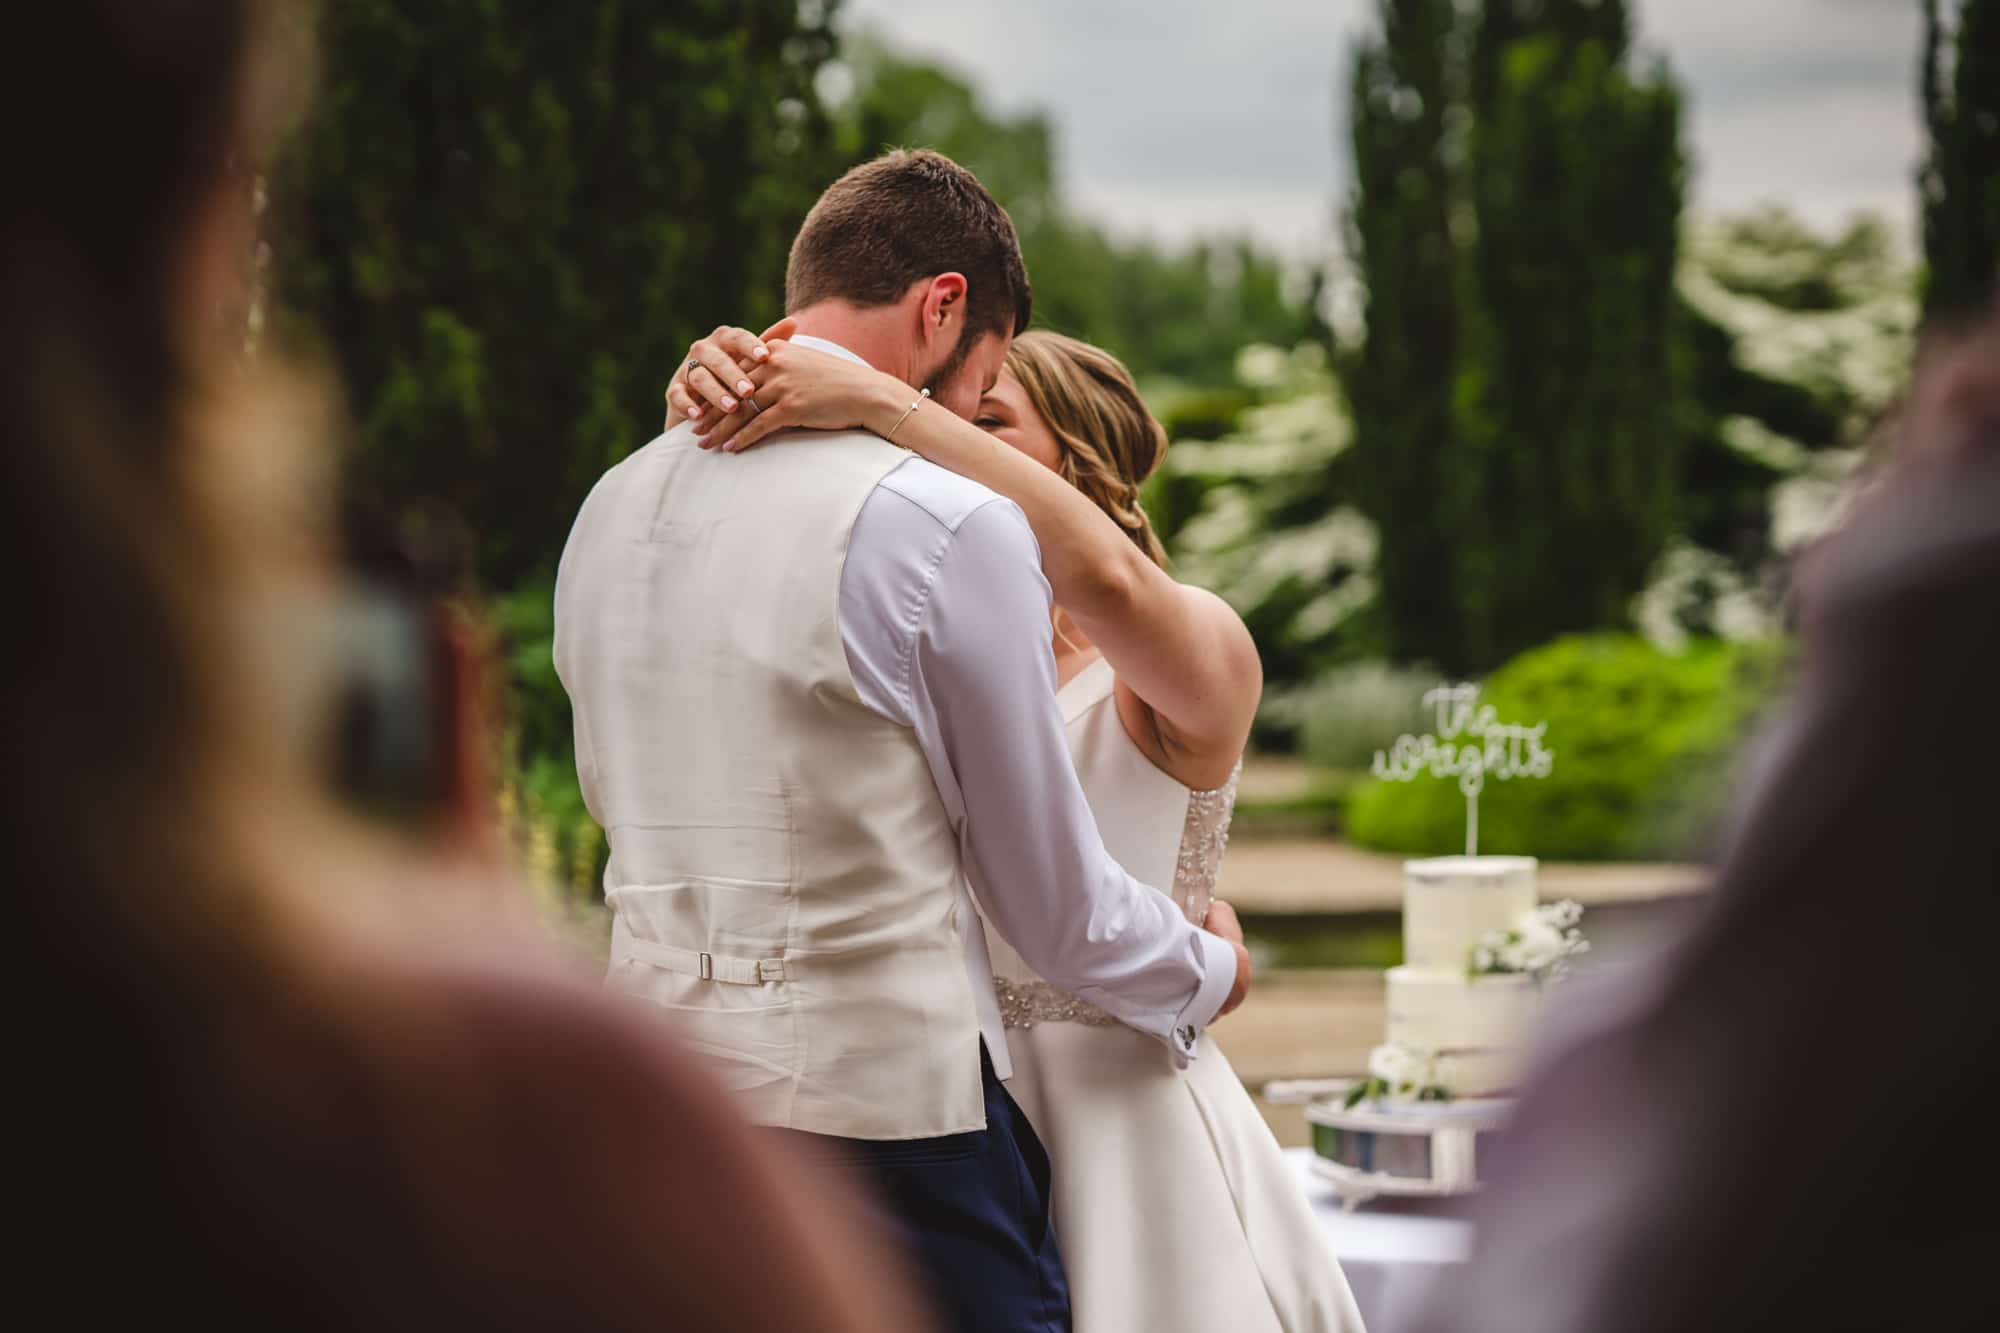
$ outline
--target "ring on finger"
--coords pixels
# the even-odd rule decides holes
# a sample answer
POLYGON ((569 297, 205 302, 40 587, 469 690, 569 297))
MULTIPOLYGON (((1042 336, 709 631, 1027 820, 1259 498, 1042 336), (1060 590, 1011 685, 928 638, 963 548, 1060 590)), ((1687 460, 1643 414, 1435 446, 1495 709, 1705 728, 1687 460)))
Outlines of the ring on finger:
POLYGON ((752 416, 759 414, 762 409, 760 405, 755 402, 754 397, 746 395, 742 398, 741 402, 750 409, 752 416))
POLYGON ((701 366, 698 360, 691 358, 685 362, 683 369, 683 379, 688 380, 691 384, 691 374, 701 366))

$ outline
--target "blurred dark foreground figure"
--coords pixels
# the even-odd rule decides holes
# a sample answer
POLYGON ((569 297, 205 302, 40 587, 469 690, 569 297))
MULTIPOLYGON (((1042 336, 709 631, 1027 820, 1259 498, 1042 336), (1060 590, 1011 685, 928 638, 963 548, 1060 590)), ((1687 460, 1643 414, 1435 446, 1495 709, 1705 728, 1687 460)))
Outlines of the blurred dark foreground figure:
POLYGON ((373 830, 323 797, 309 742, 336 711, 348 589, 326 560, 325 469, 286 405, 300 396, 242 368, 254 172, 270 146, 289 66, 269 57, 297 17, 253 0, 72 0, 35 11, 0 60, 0 122, 11 179, 0 210, 0 538, 16 622, 0 704, 10 791, 0 806, 11 930, 10 1205, 24 1232, 13 1302, 82 1327, 191 1319, 221 1327, 909 1329, 919 1326, 897 1283, 794 1182, 782 1151, 751 1138, 657 1024, 554 968, 526 930, 496 923, 512 895, 460 827, 435 820, 422 838, 373 830))
POLYGON ((1747 791, 1712 900, 1689 939, 1615 993, 1564 1006, 1571 1027, 1546 1041, 1501 1169, 1481 1207, 1480 1248, 1470 1272, 1419 1325, 1427 1333, 1652 1333, 1665 1330, 2000 1329, 2000 1167, 1992 1090, 2000 1085, 2000 464, 2000 326, 1934 356, 1919 378, 1891 473, 1805 575, 1802 688, 1747 791))

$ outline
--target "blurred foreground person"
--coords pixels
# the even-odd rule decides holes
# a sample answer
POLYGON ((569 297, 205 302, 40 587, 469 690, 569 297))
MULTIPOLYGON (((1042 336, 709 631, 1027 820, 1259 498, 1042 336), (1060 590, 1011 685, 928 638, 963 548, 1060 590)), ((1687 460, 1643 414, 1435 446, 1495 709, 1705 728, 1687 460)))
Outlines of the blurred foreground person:
POLYGON ((1726 851, 1717 888, 1693 934, 1620 992, 1558 1013, 1580 1026, 1550 1035, 1482 1212, 1478 1256, 1422 1329, 1583 1333, 1756 1329, 1951 1329, 2000 1327, 2000 1288, 1989 1265, 2000 1250, 2000 1161, 1991 1150, 1993 1110, 1982 1094, 2000 1082, 2000 974, 1992 960, 2000 934, 2000 766, 2000 327, 1933 358, 1918 379, 1893 471, 1805 574, 1802 681, 1790 717, 1762 756, 1726 851))
POLYGON ((27 1227, 16 1302, 85 1325, 194 1318, 223 1327, 907 1329, 919 1323, 877 1260, 826 1219, 661 1032, 661 1026, 555 970, 526 933, 492 927, 502 883, 465 852, 463 763, 432 764, 433 802, 394 837, 336 810, 313 771, 355 652, 353 590, 330 570, 316 502, 329 491, 279 389, 240 371, 255 167, 271 145, 287 65, 270 58, 290 16, 249 0, 78 0, 34 15, 35 35, 8 45, 0 101, 11 181, 0 215, 1 534, 19 619, 0 704, 12 789, 0 809, 14 928, 13 1207, 27 1227))

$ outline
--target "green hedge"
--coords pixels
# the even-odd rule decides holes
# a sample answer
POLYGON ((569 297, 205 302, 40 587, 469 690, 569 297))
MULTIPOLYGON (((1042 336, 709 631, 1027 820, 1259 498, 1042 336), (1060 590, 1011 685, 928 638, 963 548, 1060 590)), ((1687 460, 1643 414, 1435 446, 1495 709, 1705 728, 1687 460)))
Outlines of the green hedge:
MULTIPOLYGON (((1494 705, 1502 722, 1548 722, 1546 744, 1556 755, 1552 776, 1540 781, 1489 782, 1480 800, 1480 850, 1564 860, 1659 859, 1697 853, 1728 798, 1737 746, 1781 679, 1788 651, 1781 641, 1747 644, 1699 641, 1671 655, 1634 636, 1597 635, 1565 637, 1513 659, 1487 679, 1483 701, 1494 705)), ((1465 806, 1454 781, 1425 778, 1404 785, 1369 780, 1348 801, 1345 830, 1354 842, 1379 849, 1420 854, 1449 854, 1463 849, 1465 806)))
POLYGON ((512 839, 533 882, 566 900, 587 903, 599 895, 607 851, 603 836, 585 808, 575 765, 569 700, 555 672, 553 657, 553 585, 539 580, 488 602, 484 610, 501 646, 506 677, 506 727, 497 741, 501 749, 502 807, 512 839))

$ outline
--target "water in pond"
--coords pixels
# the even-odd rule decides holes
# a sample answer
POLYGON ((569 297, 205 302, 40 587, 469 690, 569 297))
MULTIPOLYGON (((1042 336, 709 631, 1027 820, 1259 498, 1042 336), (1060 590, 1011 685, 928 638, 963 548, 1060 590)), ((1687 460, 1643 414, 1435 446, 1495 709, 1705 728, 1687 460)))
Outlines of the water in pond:
MULTIPOLYGON (((1244 914, 1241 919, 1254 965, 1260 970, 1329 969, 1387 969, 1403 962, 1401 914, 1393 912, 1329 914, 1244 914)), ((1695 905, 1696 900, 1608 905, 1586 910, 1582 925, 1592 947, 1586 965, 1596 965, 1631 950, 1660 942, 1673 933, 1675 917, 1695 905)))
POLYGON ((1335 968, 1384 969, 1401 964, 1403 950, 1400 912, 1336 914, 1246 914, 1241 919, 1254 965, 1260 970, 1324 969, 1335 968))

